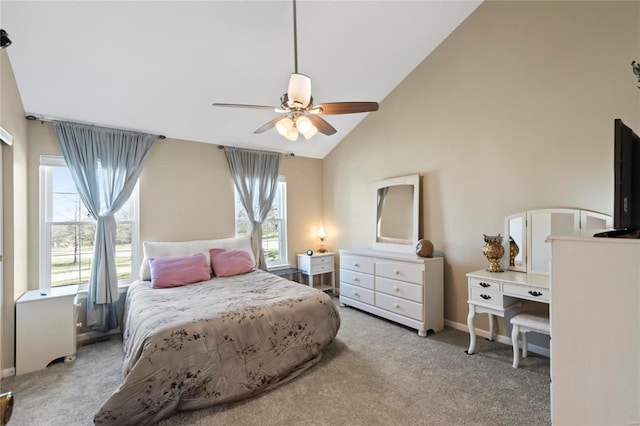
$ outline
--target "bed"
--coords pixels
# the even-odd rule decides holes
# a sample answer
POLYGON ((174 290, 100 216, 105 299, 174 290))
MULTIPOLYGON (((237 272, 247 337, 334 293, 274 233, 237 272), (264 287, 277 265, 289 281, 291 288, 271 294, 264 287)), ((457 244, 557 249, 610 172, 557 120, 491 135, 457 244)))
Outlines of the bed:
MULTIPOLYGON (((180 411, 193 410, 247 398, 291 380, 317 363, 321 358, 323 349, 335 338, 340 325, 339 314, 331 298, 325 293, 259 270, 246 273, 219 277, 192 284, 168 288, 152 288, 152 281, 143 280, 133 283, 129 288, 125 305, 123 343, 124 349, 123 382, 93 417, 96 424, 153 424, 180 411)), ((158 252, 181 255, 216 244, 223 245, 222 240, 203 241, 182 243, 187 245, 158 252)), ((145 266, 154 255, 145 242, 145 257, 141 271, 141 278, 149 278, 145 266)), ((227 243, 247 247, 247 242, 228 238, 227 243)))

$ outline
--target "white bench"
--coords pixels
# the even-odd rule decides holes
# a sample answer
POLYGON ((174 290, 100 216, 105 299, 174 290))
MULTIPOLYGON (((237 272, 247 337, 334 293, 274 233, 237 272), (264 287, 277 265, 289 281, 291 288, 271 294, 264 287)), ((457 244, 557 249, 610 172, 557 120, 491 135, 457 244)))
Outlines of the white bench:
POLYGON ((527 332, 535 332, 543 334, 550 335, 550 325, 548 316, 535 313, 520 313, 512 317, 510 321, 513 327, 511 336, 514 356, 513 361, 513 368, 518 368, 520 358, 519 354, 518 337, 521 332, 522 334, 522 357, 523 359, 527 357, 527 332))

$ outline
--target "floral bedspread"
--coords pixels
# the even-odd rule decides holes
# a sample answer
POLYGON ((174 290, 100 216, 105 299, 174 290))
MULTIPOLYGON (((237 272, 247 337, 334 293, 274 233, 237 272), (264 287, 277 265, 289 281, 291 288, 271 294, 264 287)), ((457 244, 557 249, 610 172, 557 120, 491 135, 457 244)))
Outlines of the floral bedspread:
POLYGON ((130 285, 125 310, 123 382, 93 417, 96 424, 132 425, 155 423, 179 411, 197 409, 242 399, 272 388, 302 373, 320 360, 323 348, 334 339, 341 324, 337 309, 329 296, 319 291, 259 270, 240 276, 221 278, 182 287, 152 290, 150 282, 140 281, 130 285))

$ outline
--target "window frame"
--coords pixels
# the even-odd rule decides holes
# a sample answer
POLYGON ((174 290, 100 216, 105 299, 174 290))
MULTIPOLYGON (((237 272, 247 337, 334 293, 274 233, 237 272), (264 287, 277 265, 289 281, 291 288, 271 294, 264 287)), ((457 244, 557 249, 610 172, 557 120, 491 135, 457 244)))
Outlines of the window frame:
MULTIPOLYGON (((52 167, 59 167, 68 168, 63 156, 41 155, 39 163, 39 289, 48 289, 52 287, 51 278, 51 234, 52 225, 59 223, 51 221, 53 209, 52 167)), ((118 280, 119 287, 125 287, 139 278, 140 252, 139 196, 139 182, 137 182, 129 199, 130 213, 129 220, 123 221, 118 221, 118 225, 122 223, 129 223, 131 227, 131 277, 126 279, 118 280)), ((66 287, 74 285, 82 287, 88 284, 79 282, 75 284, 69 284, 55 287, 66 287)))
MULTIPOLYGON (((287 221, 287 184, 286 179, 283 175, 278 176, 277 190, 280 194, 277 198, 280 202, 279 209, 281 213, 278 219, 266 219, 265 222, 272 222, 276 221, 280 224, 279 231, 280 262, 269 262, 267 259, 267 269, 272 270, 285 269, 290 267, 288 255, 287 221)), ((238 212, 237 207, 240 205, 238 192, 234 184, 234 217, 235 235, 238 239, 238 212)))

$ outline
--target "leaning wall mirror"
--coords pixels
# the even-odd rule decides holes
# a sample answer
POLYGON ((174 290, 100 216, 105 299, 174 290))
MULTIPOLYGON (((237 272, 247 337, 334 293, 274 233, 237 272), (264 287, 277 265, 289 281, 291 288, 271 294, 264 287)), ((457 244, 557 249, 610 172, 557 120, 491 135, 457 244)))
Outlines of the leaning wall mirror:
POLYGON ((373 247, 377 249, 407 252, 414 252, 418 238, 419 202, 419 175, 413 175, 387 179, 376 182, 374 187, 375 207, 375 234, 373 247))

